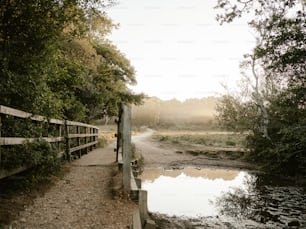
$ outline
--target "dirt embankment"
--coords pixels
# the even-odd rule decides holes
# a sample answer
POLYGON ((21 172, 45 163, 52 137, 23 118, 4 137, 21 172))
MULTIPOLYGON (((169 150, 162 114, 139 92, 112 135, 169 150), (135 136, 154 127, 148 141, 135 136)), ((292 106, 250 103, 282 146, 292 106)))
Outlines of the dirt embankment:
POLYGON ((137 151, 143 155, 145 167, 158 167, 171 168, 194 167, 198 167, 198 168, 210 166, 227 167, 231 168, 248 169, 254 169, 254 166, 242 160, 241 159, 241 152, 235 150, 231 151, 220 148, 204 147, 186 147, 182 146, 180 147, 169 144, 163 144, 160 142, 153 140, 151 137, 154 131, 150 129, 138 136, 133 137, 133 142, 135 143, 137 151), (210 152, 214 152, 213 154, 210 152))

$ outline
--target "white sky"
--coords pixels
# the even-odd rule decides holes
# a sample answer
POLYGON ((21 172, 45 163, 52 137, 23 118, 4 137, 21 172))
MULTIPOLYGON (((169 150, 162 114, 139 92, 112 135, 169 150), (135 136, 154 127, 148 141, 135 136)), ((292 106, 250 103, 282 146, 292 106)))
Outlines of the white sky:
POLYGON ((212 95, 218 95, 224 91, 221 82, 233 86, 240 76, 239 63, 243 59, 243 54, 247 53, 254 47, 255 39, 245 20, 236 21, 232 24, 225 24, 221 27, 215 20, 216 12, 213 8, 217 1, 211 0, 121 0, 118 5, 111 8, 106 11, 113 21, 120 24, 119 29, 113 31, 109 38, 130 61, 136 70, 137 86, 130 87, 136 92, 142 92, 150 96, 157 96, 162 99, 170 99, 175 98, 181 100, 189 98, 200 98, 212 95))

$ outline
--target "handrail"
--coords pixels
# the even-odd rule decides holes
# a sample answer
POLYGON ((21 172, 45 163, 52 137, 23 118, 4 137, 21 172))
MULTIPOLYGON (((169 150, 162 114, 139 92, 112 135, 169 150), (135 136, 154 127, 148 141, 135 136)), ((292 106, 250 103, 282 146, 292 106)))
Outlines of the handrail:
POLYGON ((34 142, 35 140, 42 139, 50 143, 54 143, 58 144, 63 143, 65 146, 65 150, 60 150, 60 147, 58 145, 58 155, 60 156, 64 154, 69 162, 72 158, 72 154, 78 154, 79 158, 84 153, 91 151, 98 143, 97 139, 99 134, 99 128, 95 126, 89 124, 78 122, 66 120, 53 119, 53 118, 50 119, 44 116, 38 115, 34 115, 30 113, 6 106, 0 105, 0 114, 14 117, 24 119, 30 119, 37 122, 46 122, 52 125, 56 125, 58 129, 58 136, 29 137, 30 138, 23 137, 1 136, 1 127, 2 121, 0 115, 0 179, 20 172, 29 169, 25 166, 8 171, 2 168, 1 167, 1 147, 8 146, 20 145, 29 142, 34 142), (71 128, 76 128, 76 132, 75 130, 74 133, 69 133, 71 128), (71 141, 75 139, 76 143, 71 147, 71 141))

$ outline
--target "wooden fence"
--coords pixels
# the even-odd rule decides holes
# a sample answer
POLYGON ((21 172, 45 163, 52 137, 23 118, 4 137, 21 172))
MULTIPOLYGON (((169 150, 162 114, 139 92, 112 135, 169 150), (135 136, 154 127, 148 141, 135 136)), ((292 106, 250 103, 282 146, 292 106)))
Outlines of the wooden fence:
POLYGON ((57 144, 57 149, 58 157, 64 157, 69 161, 76 156, 81 157, 81 155, 90 151, 96 146, 97 142, 99 128, 98 127, 83 123, 65 120, 52 119, 48 119, 43 116, 36 115, 8 107, 0 105, 0 179, 6 177, 7 177, 28 169, 28 166, 21 166, 21 167, 8 170, 2 167, 2 161, 1 148, 8 146, 20 145, 26 142, 32 142, 38 139, 42 139, 52 144, 57 144), (55 129, 52 134, 48 133, 48 129, 45 133, 38 137, 2 136, 1 133, 5 131, 1 129, 4 119, 8 117, 12 117, 17 120, 24 119, 30 120, 33 122, 41 124, 47 124, 55 129))

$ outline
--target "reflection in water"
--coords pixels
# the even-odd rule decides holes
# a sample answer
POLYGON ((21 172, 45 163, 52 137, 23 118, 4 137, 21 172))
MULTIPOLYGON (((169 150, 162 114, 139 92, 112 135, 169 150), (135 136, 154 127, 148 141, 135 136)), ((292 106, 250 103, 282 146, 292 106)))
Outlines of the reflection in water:
POLYGON ((304 193, 302 188, 291 186, 272 186, 262 183, 261 179, 251 180, 246 178, 247 189, 235 188, 230 191, 225 193, 217 199, 215 203, 221 215, 244 219, 248 219, 268 225, 282 227, 285 225, 293 225, 302 228, 306 228, 306 194, 304 193))
POLYGON ((155 169, 145 170, 142 176, 142 185, 143 189, 148 190, 148 207, 150 211, 171 215, 192 217, 207 216, 214 216, 218 215, 217 209, 215 207, 212 203, 217 197, 222 195, 223 192, 228 191, 232 187, 239 187, 243 185, 243 181, 245 177, 250 176, 246 172, 242 172, 230 170, 214 169, 204 169, 200 170, 188 168, 183 170, 171 170, 155 169))
POLYGON ((226 192, 222 193, 222 195, 217 198, 214 203, 218 210, 219 214, 239 218, 244 217, 249 218, 253 215, 253 211, 250 209, 255 209, 255 205, 258 205, 259 198, 259 192, 258 194, 255 187, 256 181, 256 176, 249 176, 244 179, 243 183, 243 187, 232 187, 226 192))
POLYGON ((205 177, 209 179, 213 179, 220 178, 226 180, 232 180, 238 175, 239 171, 237 170, 214 169, 201 169, 189 168, 185 168, 181 170, 177 169, 178 170, 169 170, 161 168, 147 168, 143 174, 141 175, 141 179, 144 180, 154 182, 154 180, 159 178, 162 175, 168 177, 174 177, 174 178, 182 174, 183 172, 186 176, 191 177, 205 177))
POLYGON ((301 228, 306 228, 306 196, 302 189, 297 187, 271 184, 272 177, 264 178, 242 171, 234 170, 208 169, 200 169, 202 170, 188 168, 181 170, 147 169, 142 175, 142 183, 143 189, 148 190, 148 207, 151 212, 157 212, 173 216, 185 216, 193 218, 198 218, 215 219, 240 225, 256 225, 251 228, 283 228, 290 224, 299 226, 301 228))

